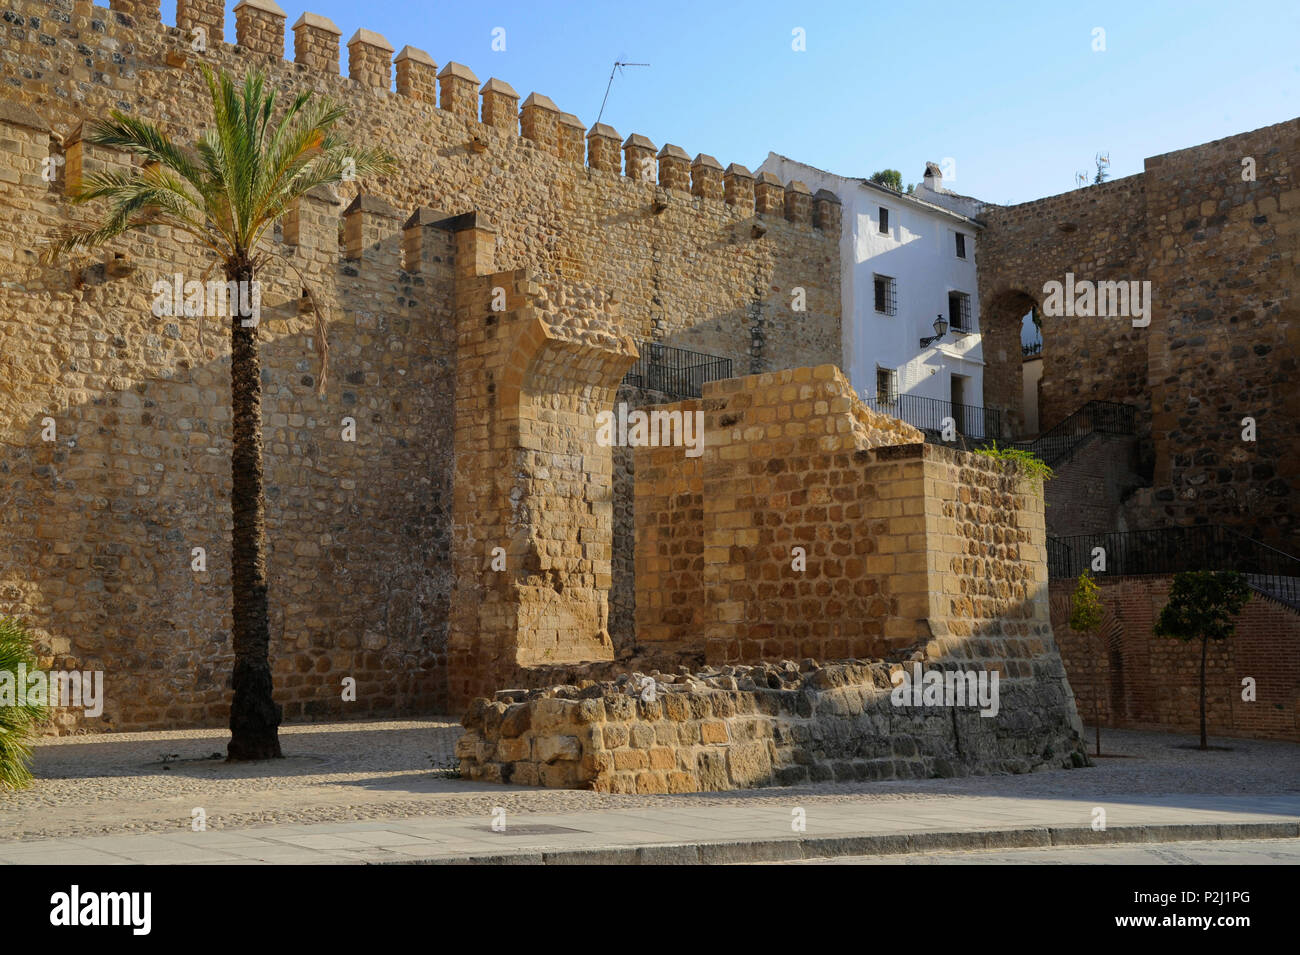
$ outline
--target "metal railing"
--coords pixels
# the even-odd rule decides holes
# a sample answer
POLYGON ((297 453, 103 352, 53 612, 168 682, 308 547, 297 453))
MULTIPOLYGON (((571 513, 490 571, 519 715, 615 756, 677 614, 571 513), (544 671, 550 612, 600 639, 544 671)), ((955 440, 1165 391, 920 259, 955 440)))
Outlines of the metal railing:
POLYGON ((1198 525, 1135 531, 1091 534, 1047 539, 1048 576, 1060 579, 1076 577, 1093 567, 1097 547, 1103 551, 1105 571, 1094 571, 1094 576, 1163 575, 1187 571, 1235 571, 1243 573, 1252 588, 1294 608, 1300 609, 1300 560, 1232 529, 1219 525, 1198 525))
POLYGON ((1001 434, 1001 411, 997 409, 969 405, 909 394, 891 396, 865 395, 861 398, 872 410, 898 418, 926 432, 928 441, 938 442, 944 429, 944 419, 951 418, 959 435, 974 439, 998 438, 1001 434))
POLYGON ((637 340, 640 357, 624 377, 623 385, 662 393, 676 400, 701 397, 703 383, 732 377, 732 359, 687 350, 658 343, 637 340))
POLYGON ((1135 434, 1135 409, 1132 405, 1103 401, 1090 401, 1070 416, 1032 441, 1017 442, 1015 446, 1031 451, 1050 467, 1054 467, 1066 459, 1085 438, 1094 433, 1129 435, 1135 434))

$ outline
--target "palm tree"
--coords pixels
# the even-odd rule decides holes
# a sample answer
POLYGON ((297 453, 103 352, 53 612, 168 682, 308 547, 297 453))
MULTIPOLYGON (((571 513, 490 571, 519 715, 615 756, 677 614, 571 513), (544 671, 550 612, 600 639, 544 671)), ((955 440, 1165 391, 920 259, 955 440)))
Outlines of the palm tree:
MULTIPOLYGON (((190 151, 177 145, 155 124, 114 111, 108 121, 88 123, 83 141, 131 153, 144 160, 140 168, 91 174, 71 201, 82 203, 104 198, 108 203, 107 215, 96 227, 63 231, 53 238, 46 259, 105 244, 125 232, 163 223, 195 237, 212 252, 234 288, 256 289, 256 276, 274 252, 261 247, 266 232, 296 199, 318 186, 392 169, 395 161, 381 148, 352 146, 333 129, 345 110, 305 92, 295 96, 276 121, 276 96, 258 72, 248 74, 241 90, 225 71, 218 77, 203 67, 215 119, 190 151)), ((234 667, 228 760, 250 760, 282 756, 277 734, 282 712, 273 698, 270 666, 260 369, 257 316, 250 308, 251 293, 227 310, 231 336, 232 466, 232 541, 231 570, 234 667)), ((306 290, 323 333, 323 321, 310 290, 306 290)), ((324 338, 319 388, 324 388, 324 338)))

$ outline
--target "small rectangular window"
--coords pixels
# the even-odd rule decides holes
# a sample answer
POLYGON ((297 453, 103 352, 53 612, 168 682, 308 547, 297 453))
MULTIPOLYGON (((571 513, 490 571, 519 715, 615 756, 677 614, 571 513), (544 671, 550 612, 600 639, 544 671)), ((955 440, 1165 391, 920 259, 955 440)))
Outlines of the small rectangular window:
POLYGON ((874 275, 873 280, 873 289, 875 310, 879 313, 895 316, 897 309, 896 280, 890 276, 874 275))
POLYGON ((966 259, 966 236, 961 233, 955 233, 956 251, 957 258, 966 259))
POLYGON ((949 304, 949 322, 951 330, 967 332, 971 331, 970 308, 970 299, 969 294, 953 291, 948 294, 949 304))
POLYGON ((889 210, 884 207, 879 207, 879 234, 888 234, 890 230, 889 227, 889 210))
POLYGON ((878 367, 876 373, 876 399, 878 404, 891 404, 897 399, 897 381, 896 370, 878 367))

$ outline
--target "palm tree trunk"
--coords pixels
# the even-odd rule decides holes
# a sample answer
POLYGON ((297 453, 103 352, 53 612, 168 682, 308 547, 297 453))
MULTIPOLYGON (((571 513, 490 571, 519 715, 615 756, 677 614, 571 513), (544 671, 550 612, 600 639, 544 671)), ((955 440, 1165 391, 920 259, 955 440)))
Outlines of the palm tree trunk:
POLYGON ((1208 643, 1208 636, 1202 636, 1202 651, 1200 669, 1200 750, 1208 750, 1206 714, 1206 667, 1208 643))
MULTIPOLYGON (((269 645, 268 584, 267 580, 261 400, 261 374, 256 325, 246 326, 240 313, 232 317, 231 389, 233 428, 231 509, 233 521, 231 571, 233 607, 232 643, 234 652, 233 691, 230 724, 232 737, 228 747, 228 760, 266 759, 282 756, 277 734, 283 709, 273 700, 269 645)), ((228 279, 253 287, 254 275, 251 265, 242 262, 227 272, 228 279)), ((234 314, 243 310, 231 308, 227 311, 234 314)))

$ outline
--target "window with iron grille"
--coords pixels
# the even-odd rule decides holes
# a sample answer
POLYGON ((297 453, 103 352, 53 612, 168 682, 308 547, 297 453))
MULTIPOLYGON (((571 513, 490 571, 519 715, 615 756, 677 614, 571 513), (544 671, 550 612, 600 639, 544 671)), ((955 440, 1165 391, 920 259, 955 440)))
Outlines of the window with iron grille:
POLYGON ((966 259, 966 237, 963 233, 957 232, 955 236, 956 254, 958 258, 966 259))
POLYGON ((889 210, 885 207, 879 207, 879 224, 878 228, 880 234, 888 234, 890 230, 889 227, 889 210))
POLYGON ((876 371, 876 401, 880 404, 892 404, 897 398, 897 372, 893 369, 878 367, 876 371))
POLYGON ((896 315, 897 309, 896 280, 891 277, 880 275, 873 275, 873 282, 875 311, 889 315, 896 315))
POLYGON ((951 291, 948 296, 949 302, 949 320, 950 328, 954 331, 972 331, 970 315, 970 296, 966 293, 951 291))

